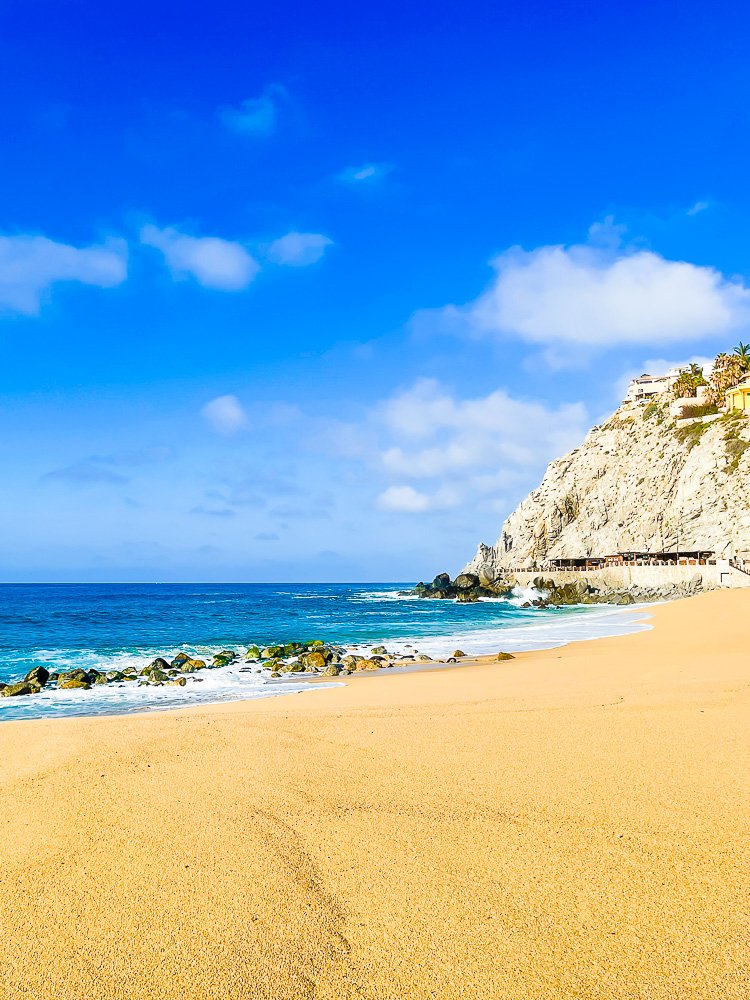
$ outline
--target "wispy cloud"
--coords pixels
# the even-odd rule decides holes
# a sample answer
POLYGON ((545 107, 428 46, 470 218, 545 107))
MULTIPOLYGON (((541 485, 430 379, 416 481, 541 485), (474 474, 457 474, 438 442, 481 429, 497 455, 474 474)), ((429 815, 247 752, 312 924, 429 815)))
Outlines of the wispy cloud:
POLYGON ((42 478, 46 480, 58 480, 77 485, 105 484, 114 485, 120 485, 128 483, 129 479, 121 474, 113 471, 92 458, 93 459, 82 459, 69 465, 46 473, 42 478))
POLYGON ((326 250, 334 242, 324 234, 293 231, 273 241, 268 248, 268 258, 275 264, 291 266, 309 266, 319 261, 323 256, 326 250))
POLYGON ((241 403, 235 395, 228 394, 214 398, 204 405, 200 411, 201 415, 216 432, 225 435, 231 435, 247 427, 248 423, 247 415, 241 403))
POLYGON ((70 464, 47 473, 41 478, 49 480, 59 480, 81 485, 98 483, 116 485, 130 482, 130 478, 116 470, 123 469, 131 469, 170 461, 174 456, 174 450, 165 446, 151 446, 138 449, 117 451, 109 454, 92 455, 78 460, 70 464))
POLYGON ((213 508, 202 505, 198 505, 190 509, 190 514, 206 516, 217 518, 229 518, 233 517, 237 514, 233 509, 225 507, 223 508, 213 508))
POLYGON ((255 540, 269 542, 274 541, 278 541, 280 536, 273 532, 260 532, 254 536, 255 540))
POLYGON ((26 315, 36 315, 46 294, 55 283, 74 282, 105 288, 113 287, 123 282, 127 275, 127 246, 122 239, 109 239, 103 243, 80 248, 67 244, 54 241, 44 236, 18 235, 14 236, 0 236, 0 307, 26 315))
POLYGON ((226 291, 238 291, 248 287, 261 268, 242 243, 215 237, 198 237, 186 234, 173 227, 160 228, 150 224, 141 228, 140 239, 143 244, 156 248, 162 253, 168 266, 174 277, 179 279, 191 277, 205 287, 226 291))
POLYGON ((694 216, 703 212, 710 208, 710 202, 706 200, 698 200, 688 209, 686 214, 689 216, 694 216))
POLYGON ((393 167, 385 163, 368 163, 357 166, 350 166, 341 171, 338 176, 338 180, 344 184, 357 185, 373 183, 383 179, 392 171, 393 167))
POLYGON ((259 137, 271 135, 277 129, 280 104, 288 98, 286 88, 279 84, 270 84, 260 96, 242 101, 239 106, 222 108, 219 113, 221 120, 226 127, 237 133, 259 137))

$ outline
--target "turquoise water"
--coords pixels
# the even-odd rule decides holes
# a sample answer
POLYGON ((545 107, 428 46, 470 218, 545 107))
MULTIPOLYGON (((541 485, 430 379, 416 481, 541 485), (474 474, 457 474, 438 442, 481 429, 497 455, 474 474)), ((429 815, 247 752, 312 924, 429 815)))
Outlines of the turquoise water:
MULTIPOLYGON (((633 612, 598 608, 524 609, 519 606, 526 596, 467 604, 402 597, 398 592, 412 584, 386 583, 382 584, 70 585, 0 585, 0 681, 16 680, 39 664, 52 671, 83 667, 105 671, 135 664, 139 669, 159 654, 171 657, 180 649, 203 657, 226 647, 240 650, 249 645, 318 639, 354 648, 383 644, 399 652, 409 645, 434 657, 447 655, 458 646, 467 653, 544 648, 568 641, 636 629, 633 612)), ((127 685, 94 687, 89 691, 49 691, 30 697, 0 699, 0 720, 133 711, 305 691, 307 684, 293 675, 276 680, 239 666, 201 672, 201 679, 182 688, 127 685)))

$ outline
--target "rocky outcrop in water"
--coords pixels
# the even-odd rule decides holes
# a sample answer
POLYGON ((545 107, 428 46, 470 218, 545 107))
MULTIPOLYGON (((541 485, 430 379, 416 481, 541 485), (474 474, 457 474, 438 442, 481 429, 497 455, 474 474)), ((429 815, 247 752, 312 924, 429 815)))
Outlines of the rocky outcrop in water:
MULTIPOLYGON (((374 646, 366 656, 316 639, 308 642, 291 642, 263 647, 251 643, 242 653, 235 650, 224 649, 212 656, 210 664, 181 651, 171 658, 158 656, 139 671, 134 666, 105 672, 78 668, 64 672, 51 673, 41 665, 31 669, 24 679, 11 683, 0 682, 0 696, 8 698, 35 695, 44 691, 90 691, 93 686, 134 684, 151 687, 176 686, 183 687, 203 680, 193 674, 235 666, 242 672, 252 671, 276 679, 291 675, 336 677, 387 668, 410 666, 431 661, 430 657, 413 649, 403 653, 388 652, 385 646, 374 646)), ((448 658, 448 662, 456 662, 454 658, 448 658)))

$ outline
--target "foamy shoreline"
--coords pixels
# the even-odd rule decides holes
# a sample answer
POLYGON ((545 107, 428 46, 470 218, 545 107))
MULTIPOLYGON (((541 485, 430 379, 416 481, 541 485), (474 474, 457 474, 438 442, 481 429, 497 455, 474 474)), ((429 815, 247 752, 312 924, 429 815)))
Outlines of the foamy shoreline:
MULTIPOLYGON (((0 722, 52 718, 131 715, 136 713, 183 709, 193 706, 281 697, 340 684, 346 681, 294 674, 272 679, 268 673, 240 661, 235 665, 200 672, 200 679, 183 688, 143 686, 132 683, 97 687, 87 691, 43 690, 40 694, 10 699, 0 699, 0 722)), ((399 655, 420 652, 432 657, 432 662, 392 666, 387 673, 451 667, 445 661, 459 648, 471 659, 496 653, 501 649, 511 653, 558 648, 569 643, 638 632, 650 626, 643 621, 645 611, 653 605, 567 608, 545 614, 542 620, 480 630, 460 631, 450 635, 416 636, 384 641, 389 652, 399 655)), ((104 659, 92 651, 89 664, 101 670, 120 669, 126 665, 136 665, 139 670, 162 651, 155 648, 134 653, 124 653, 104 659)), ((365 656, 375 643, 344 645, 346 651, 365 656)), ((181 647, 190 651, 191 655, 210 656, 210 648, 198 645, 181 647)), ((65 666, 83 666, 87 662, 79 656, 65 666)))

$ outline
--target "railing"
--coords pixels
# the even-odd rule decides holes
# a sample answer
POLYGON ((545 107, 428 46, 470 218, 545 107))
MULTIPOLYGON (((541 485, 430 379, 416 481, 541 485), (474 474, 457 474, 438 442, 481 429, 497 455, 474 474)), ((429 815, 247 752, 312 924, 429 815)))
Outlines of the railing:
POLYGON ((729 558, 729 565, 734 568, 747 575, 750 575, 750 568, 748 568, 750 560, 741 560, 734 558, 729 558))

